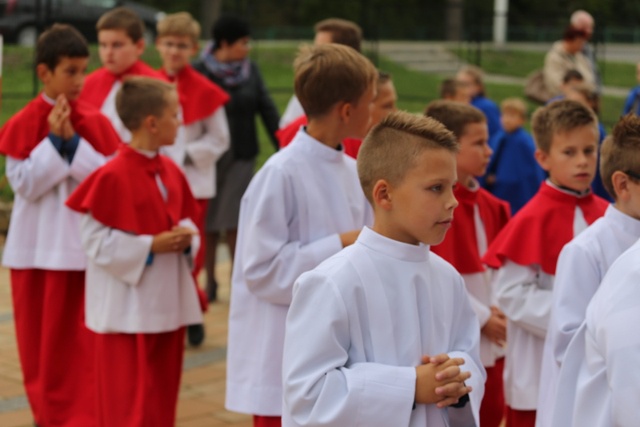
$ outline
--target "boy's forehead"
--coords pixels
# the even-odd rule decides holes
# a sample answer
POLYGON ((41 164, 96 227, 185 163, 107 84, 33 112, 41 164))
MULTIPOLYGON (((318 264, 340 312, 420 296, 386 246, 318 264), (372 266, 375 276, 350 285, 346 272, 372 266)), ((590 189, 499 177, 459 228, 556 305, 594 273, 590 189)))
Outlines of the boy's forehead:
POLYGON ((65 68, 69 66, 74 66, 82 68, 86 68, 88 64, 89 60, 89 56, 75 57, 70 57, 65 55, 59 57, 55 69, 59 69, 65 68))
POLYGON ((553 132, 551 139, 551 148, 562 147, 562 148, 572 146, 584 146, 596 144, 598 143, 599 133, 597 126, 595 124, 589 124, 578 126, 568 129, 560 129, 553 132))
POLYGON ((111 41, 129 42, 133 44, 134 42, 133 40, 124 29, 114 28, 116 29, 103 29, 98 32, 98 39, 100 42, 111 41))

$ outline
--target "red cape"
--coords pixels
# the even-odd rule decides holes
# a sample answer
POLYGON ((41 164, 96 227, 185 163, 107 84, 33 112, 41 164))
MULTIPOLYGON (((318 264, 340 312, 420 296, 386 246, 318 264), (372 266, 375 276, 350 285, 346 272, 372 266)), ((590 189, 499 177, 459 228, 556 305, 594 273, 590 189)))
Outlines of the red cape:
POLYGON ((543 182, 538 192, 518 213, 507 225, 490 246, 483 260, 489 266, 497 269, 508 259, 520 265, 539 264, 544 272, 551 275, 555 275, 556 265, 561 249, 574 237, 573 226, 576 206, 580 207, 587 223, 590 224, 603 215, 608 205, 607 201, 593 194, 582 197, 577 197, 558 190, 543 182))
MULTIPOLYGON (((303 115, 286 126, 280 129, 276 132, 276 136, 279 142, 279 147, 282 148, 286 147, 293 139, 299 130, 301 126, 306 126, 308 123, 306 115, 303 115)), ((344 152, 352 158, 356 159, 363 140, 351 138, 345 138, 342 143, 344 152)))
MULTIPOLYGON (((10 156, 20 160, 28 158, 31 152, 49 133, 48 117, 53 107, 44 98, 41 94, 28 103, 25 107, 7 121, 0 131, 0 153, 6 156, 10 156)), ((120 143, 120 138, 113 129, 108 119, 92 106, 82 101, 71 101, 71 121, 75 131, 86 140, 99 152, 104 155, 110 155, 114 153, 120 143)))
POLYGON ((100 109, 106 98, 109 94, 115 82, 127 76, 144 76, 156 78, 160 80, 167 81, 163 74, 155 70, 143 62, 138 60, 134 65, 120 75, 113 74, 104 67, 97 69, 86 77, 84 86, 79 98, 85 101, 100 109))
POLYGON ((189 218, 195 223, 198 206, 180 169, 170 159, 160 155, 150 158, 123 144, 115 157, 84 180, 72 194, 66 203, 69 208, 82 213, 90 213, 96 220, 109 227, 139 235, 153 235, 169 230, 182 219, 189 218), (167 202, 163 199, 156 181, 156 174, 158 174, 167 190, 168 197, 167 202))
POLYGON ((187 125, 203 119, 213 114, 217 109, 225 104, 229 101, 230 97, 225 91, 188 65, 187 65, 174 77, 168 75, 164 69, 159 70, 162 75, 169 81, 175 82, 176 84, 183 116, 183 123, 187 125))
POLYGON ((479 214, 484 226, 488 245, 493 241, 510 219, 510 208, 508 203, 497 198, 481 187, 476 191, 472 191, 461 185, 457 185, 454 194, 459 203, 454 212, 454 219, 451 227, 442 243, 431 247, 431 250, 453 265, 460 274, 470 274, 486 271, 479 252, 474 221, 474 205, 478 206, 479 214))

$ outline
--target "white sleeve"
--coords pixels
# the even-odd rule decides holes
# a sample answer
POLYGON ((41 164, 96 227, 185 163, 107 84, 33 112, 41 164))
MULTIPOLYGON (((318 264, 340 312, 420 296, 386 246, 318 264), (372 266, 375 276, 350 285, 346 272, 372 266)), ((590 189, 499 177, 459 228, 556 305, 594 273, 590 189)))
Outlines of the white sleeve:
POLYGON ((224 107, 220 107, 211 115, 202 121, 204 131, 198 139, 191 141, 187 141, 185 145, 186 149, 186 154, 197 168, 208 168, 214 163, 229 149, 230 143, 230 136, 227 119, 224 107))
POLYGON ((106 163, 108 157, 96 151, 92 145, 83 138, 81 138, 70 166, 70 175, 79 182, 83 180, 94 171, 106 163))
POLYGON ((87 214, 82 216, 80 228, 82 244, 88 258, 97 266, 117 279, 131 286, 139 284, 149 256, 153 239, 152 235, 134 235, 108 227, 87 214))
POLYGON ((552 302, 552 291, 548 289, 542 289, 539 285, 541 270, 530 266, 522 266, 508 260, 498 271, 494 278, 496 285, 498 305, 508 319, 524 329, 544 340, 548 326, 552 302))
POLYGON ((548 333, 552 342, 555 360, 558 365, 562 363, 567 348, 576 331, 584 321, 587 306, 600 285, 602 274, 596 261, 591 254, 580 246, 569 244, 562 249, 558 260, 553 290, 553 314, 548 333))
POLYGON ((301 274, 314 268, 330 256, 340 251, 342 247, 339 234, 332 234, 304 244, 299 240, 292 240, 289 221, 293 219, 294 199, 292 184, 276 167, 264 168, 254 178, 241 203, 239 226, 240 233, 237 250, 241 252, 242 266, 242 275, 250 292, 262 299, 274 304, 288 305, 291 301, 293 283, 301 274))
POLYGON ((28 158, 21 160, 9 156, 6 160, 6 176, 14 192, 29 201, 35 201, 66 179, 69 175, 69 163, 60 155, 51 142, 46 136, 31 152, 28 158))
POLYGON ((611 425, 623 427, 634 427, 638 425, 638 405, 640 393, 640 371, 637 367, 640 356, 640 334, 636 333, 640 321, 640 294, 637 290, 638 273, 629 276, 625 283, 634 290, 623 290, 619 296, 615 297, 615 305, 606 315, 600 316, 602 324, 596 326, 596 339, 601 345, 602 354, 605 360, 608 385, 611 392, 611 405, 612 416, 611 425))
POLYGON ((332 426, 336 427, 355 426, 384 427, 402 425, 409 425, 415 393, 416 372, 414 367, 402 367, 371 363, 356 363, 346 367, 350 342, 350 327, 345 302, 333 284, 315 271, 302 276, 296 283, 293 300, 287 316, 283 364, 283 389, 284 397, 283 418, 288 426, 332 426))
POLYGON ((297 119, 301 116, 305 114, 304 110, 299 101, 295 95, 293 95, 290 100, 280 120, 279 125, 281 129, 285 127, 292 122, 297 119))

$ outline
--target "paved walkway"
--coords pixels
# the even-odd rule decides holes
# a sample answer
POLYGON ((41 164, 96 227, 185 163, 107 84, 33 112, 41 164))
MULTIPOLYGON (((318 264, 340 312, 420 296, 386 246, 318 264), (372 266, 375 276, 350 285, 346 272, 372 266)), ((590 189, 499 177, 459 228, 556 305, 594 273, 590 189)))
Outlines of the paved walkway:
MULTIPOLYGON (((177 427, 220 427, 224 426, 247 427, 253 426, 250 417, 243 415, 229 412, 224 409, 226 343, 229 293, 230 265, 228 261, 222 263, 218 271, 218 276, 221 287, 218 302, 211 305, 205 316, 207 336, 202 346, 197 349, 187 348, 186 352, 178 408, 177 427)), ((17 352, 12 312, 8 270, 0 267, 0 427, 32 427, 33 423, 29 407, 24 392, 17 352)), ((222 259, 229 259, 222 250, 222 259)))

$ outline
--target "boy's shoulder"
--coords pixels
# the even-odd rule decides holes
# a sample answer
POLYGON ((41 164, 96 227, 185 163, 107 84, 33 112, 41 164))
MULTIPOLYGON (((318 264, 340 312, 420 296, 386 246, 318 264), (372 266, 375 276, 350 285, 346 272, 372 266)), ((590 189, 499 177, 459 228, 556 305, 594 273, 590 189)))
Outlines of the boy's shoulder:
POLYGON ((14 115, 4 124, 0 130, 0 154, 13 157, 19 159, 26 159, 31 151, 46 135, 48 131, 48 124, 47 117, 53 107, 44 100, 41 94, 39 94, 14 115))
POLYGON ((478 203, 490 208, 494 211, 494 213, 502 215, 506 213, 507 217, 510 216, 510 206, 508 202, 497 197, 484 188, 480 187, 477 191, 478 191, 478 203))
MULTIPOLYGON (((229 96, 224 90, 197 71, 192 66, 188 65, 182 69, 178 75, 177 84, 178 94, 183 116, 183 124, 188 125, 197 121, 202 120, 210 116, 222 106, 230 100, 229 96)), ((159 70, 165 78, 170 79, 164 70, 159 70)))

